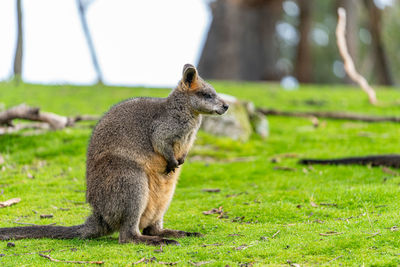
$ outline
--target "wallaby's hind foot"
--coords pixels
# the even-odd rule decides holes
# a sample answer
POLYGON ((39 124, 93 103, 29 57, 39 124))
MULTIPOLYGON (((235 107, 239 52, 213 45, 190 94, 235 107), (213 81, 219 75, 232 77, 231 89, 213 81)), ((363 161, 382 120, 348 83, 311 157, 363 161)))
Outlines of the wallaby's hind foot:
POLYGON ((119 243, 130 243, 143 244, 155 246, 166 245, 180 245, 180 243, 174 240, 168 239, 158 236, 136 235, 129 238, 119 238, 119 243))
POLYGON ((168 237, 179 238, 192 236, 196 237, 200 237, 204 236, 200 233, 196 232, 189 232, 177 230, 167 229, 158 229, 154 227, 151 226, 146 228, 143 231, 143 235, 153 236, 168 237))

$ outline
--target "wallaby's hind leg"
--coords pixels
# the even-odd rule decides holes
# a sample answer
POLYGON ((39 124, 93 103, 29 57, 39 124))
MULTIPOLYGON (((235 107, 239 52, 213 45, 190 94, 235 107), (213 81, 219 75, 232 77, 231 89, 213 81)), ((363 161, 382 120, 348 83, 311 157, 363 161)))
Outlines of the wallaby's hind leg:
MULTIPOLYGON (((88 200, 92 206, 94 215, 98 214, 97 217, 89 217, 98 228, 98 217, 107 225, 111 232, 119 230, 119 243, 143 243, 155 245, 175 243, 176 241, 164 239, 160 237, 150 237, 142 236, 139 230, 139 225, 140 219, 147 205, 149 188, 148 187, 148 180, 146 175, 138 165, 128 159, 112 155, 105 155, 90 166, 94 169, 89 172, 88 181, 88 192, 87 196, 88 200)), ((93 237, 100 231, 89 231, 93 237)))
POLYGON ((165 239, 158 236, 145 236, 140 233, 139 224, 143 213, 147 205, 149 189, 148 188, 148 179, 144 171, 138 168, 132 168, 132 163, 130 163, 122 173, 123 175, 119 177, 118 181, 119 185, 118 192, 118 196, 116 196, 120 202, 118 206, 123 207, 123 215, 121 219, 119 241, 121 243, 126 243, 130 242, 137 243, 144 243, 148 245, 153 245, 172 244, 179 245, 178 241, 165 239))
POLYGON ((178 238, 182 237, 195 236, 199 237, 204 236, 200 233, 196 232, 189 232, 177 230, 167 229, 163 229, 163 224, 161 219, 153 224, 147 227, 143 230, 143 235, 153 236, 168 237, 173 237, 178 238))

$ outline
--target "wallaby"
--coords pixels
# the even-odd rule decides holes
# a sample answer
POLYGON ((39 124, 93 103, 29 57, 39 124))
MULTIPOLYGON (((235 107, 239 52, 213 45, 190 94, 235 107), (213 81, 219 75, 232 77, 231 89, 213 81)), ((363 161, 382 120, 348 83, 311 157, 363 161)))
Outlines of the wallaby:
POLYGON ((359 165, 382 166, 392 167, 396 168, 400 168, 400 155, 396 154, 390 154, 388 155, 374 155, 362 157, 350 157, 334 159, 302 159, 298 162, 301 164, 321 164, 342 165, 348 165, 352 164, 359 165))
POLYGON ((180 171, 182 165, 188 152, 192 145, 201 122, 201 114, 224 114, 230 106, 218 96, 213 87, 202 79, 193 65, 186 64, 183 69, 183 76, 178 85, 167 98, 135 98, 124 101, 112 107, 100 120, 93 131, 88 148, 86 170, 87 189, 86 198, 92 209, 92 213, 83 224, 75 226, 39 226, 0 228, 0 240, 30 238, 56 238, 60 239, 77 238, 96 238, 119 231, 119 243, 133 242, 152 245, 169 244, 180 244, 176 241, 164 238, 169 237, 201 236, 201 234, 163 228, 163 217, 173 196, 180 171))

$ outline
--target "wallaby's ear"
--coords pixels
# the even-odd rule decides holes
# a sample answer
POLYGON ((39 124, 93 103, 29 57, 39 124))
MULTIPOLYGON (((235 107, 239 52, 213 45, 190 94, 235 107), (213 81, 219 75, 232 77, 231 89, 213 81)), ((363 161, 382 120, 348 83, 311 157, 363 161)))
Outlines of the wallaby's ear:
POLYGON ((197 83, 198 76, 196 68, 193 65, 189 64, 185 64, 183 68, 183 76, 182 80, 188 89, 193 89, 197 87, 196 85, 197 83))

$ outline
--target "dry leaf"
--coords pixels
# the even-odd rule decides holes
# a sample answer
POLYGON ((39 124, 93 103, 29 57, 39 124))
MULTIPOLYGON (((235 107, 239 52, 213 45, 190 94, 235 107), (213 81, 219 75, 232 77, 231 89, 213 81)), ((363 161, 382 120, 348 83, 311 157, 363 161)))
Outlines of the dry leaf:
POLYGON ((221 191, 219 188, 211 189, 212 188, 209 189, 205 188, 207 189, 202 189, 203 192, 206 192, 217 193, 221 191))
POLYGON ((157 260, 155 257, 153 257, 149 259, 143 258, 136 262, 132 263, 134 265, 142 263, 147 263, 145 264, 153 262, 157 260))
POLYGON ((283 166, 276 166, 272 169, 276 170, 291 171, 296 171, 296 169, 294 168, 283 166))
POLYGON ((156 263, 163 265, 167 265, 172 266, 177 264, 179 262, 165 262, 159 261, 156 263))
POLYGON ((216 243, 214 244, 203 244, 202 247, 215 246, 222 246, 222 244, 220 243, 216 243))
POLYGON ((235 248, 235 250, 239 250, 238 251, 246 249, 248 246, 245 244, 244 244, 240 246, 235 248))
POLYGON ((44 214, 40 215, 40 217, 41 219, 46 218, 53 218, 53 215, 51 214, 44 214))
POLYGON ((318 205, 312 201, 310 201, 311 206, 314 207, 318 207, 318 205))
POLYGON ((387 167, 382 167, 382 171, 390 175, 395 176, 399 176, 400 174, 397 172, 387 167))
POLYGON ((203 211, 204 216, 205 215, 216 214, 222 214, 223 212, 223 208, 222 206, 218 208, 219 209, 214 208, 208 211, 203 211))
POLYGON ((2 202, 0 202, 0 208, 10 206, 18 203, 22 200, 19 198, 15 198, 2 202))

